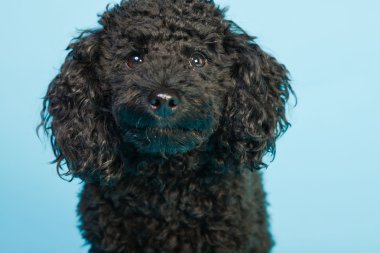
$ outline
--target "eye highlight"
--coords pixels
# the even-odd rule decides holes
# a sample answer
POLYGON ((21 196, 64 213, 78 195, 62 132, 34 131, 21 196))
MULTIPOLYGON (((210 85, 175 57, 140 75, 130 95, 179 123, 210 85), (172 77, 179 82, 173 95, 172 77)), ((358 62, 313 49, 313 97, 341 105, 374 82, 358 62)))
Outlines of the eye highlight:
POLYGON ((127 66, 132 69, 133 68, 137 67, 139 64, 143 63, 144 59, 143 61, 143 57, 140 53, 136 52, 134 52, 130 54, 127 59, 127 66))
POLYGON ((189 60, 190 64, 192 67, 201 68, 205 66, 207 62, 207 58, 201 53, 200 52, 196 52, 194 53, 193 53, 189 60))

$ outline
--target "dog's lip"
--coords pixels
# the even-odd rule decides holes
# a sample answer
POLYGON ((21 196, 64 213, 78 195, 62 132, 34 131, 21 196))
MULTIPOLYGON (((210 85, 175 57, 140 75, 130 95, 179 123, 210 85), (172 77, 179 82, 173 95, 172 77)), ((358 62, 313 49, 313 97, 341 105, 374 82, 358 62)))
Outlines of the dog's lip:
POLYGON ((167 132, 173 132, 177 131, 186 132, 201 132, 201 130, 194 128, 188 128, 180 127, 174 126, 176 127, 161 126, 163 127, 157 126, 146 126, 142 127, 131 127, 129 128, 130 130, 141 131, 147 132, 148 131, 164 133, 167 132))
POLYGON ((140 125, 137 123, 136 125, 128 124, 126 124, 126 130, 146 131, 154 131, 167 132, 171 131, 194 132, 202 132, 203 129, 194 127, 184 126, 178 124, 172 125, 170 125, 166 123, 162 123, 151 125, 140 125))

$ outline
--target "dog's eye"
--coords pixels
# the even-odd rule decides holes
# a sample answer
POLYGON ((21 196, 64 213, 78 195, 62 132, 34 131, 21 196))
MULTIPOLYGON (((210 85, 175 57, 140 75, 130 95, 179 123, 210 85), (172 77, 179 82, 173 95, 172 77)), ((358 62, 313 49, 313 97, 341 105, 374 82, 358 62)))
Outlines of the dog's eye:
POLYGON ((206 65, 207 61, 206 57, 201 53, 197 52, 191 56, 190 61, 191 66, 199 68, 204 67, 206 65))
POLYGON ((127 59, 127 64, 129 68, 135 68, 135 67, 143 62, 143 56, 140 54, 135 52, 131 54, 130 54, 127 59))

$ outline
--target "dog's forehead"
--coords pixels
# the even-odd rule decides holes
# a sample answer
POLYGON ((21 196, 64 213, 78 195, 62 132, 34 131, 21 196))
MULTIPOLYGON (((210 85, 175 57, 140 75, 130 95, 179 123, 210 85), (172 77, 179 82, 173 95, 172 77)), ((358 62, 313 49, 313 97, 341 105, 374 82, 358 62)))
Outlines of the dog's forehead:
POLYGON ((179 1, 167 0, 156 1, 150 0, 128 1, 124 6, 112 15, 114 25, 108 29, 111 31, 118 30, 118 32, 132 41, 146 42, 150 40, 157 41, 195 41, 197 40, 206 42, 223 36, 224 32, 228 28, 228 24, 224 19, 224 11, 216 7, 212 2, 197 0, 177 0, 179 1))

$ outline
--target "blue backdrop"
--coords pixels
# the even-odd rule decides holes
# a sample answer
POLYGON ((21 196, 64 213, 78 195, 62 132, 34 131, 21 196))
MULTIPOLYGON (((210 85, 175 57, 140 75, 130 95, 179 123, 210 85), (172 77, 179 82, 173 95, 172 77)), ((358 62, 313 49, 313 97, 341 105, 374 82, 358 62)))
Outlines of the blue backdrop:
MULTIPOLYGON (((378 157, 380 150, 380 83, 379 79, 380 69, 380 2, 375 0, 333 0, 308 1, 294 0, 282 1, 218 0, 222 6, 231 6, 227 16, 250 33, 257 36, 260 45, 288 67, 292 75, 293 85, 299 99, 298 107, 290 109, 290 120, 294 125, 279 142, 276 159, 265 172, 265 178, 274 237, 277 243, 273 253, 334 253, 338 252, 353 253, 380 252, 380 167, 378 157)), ((42 144, 35 135, 35 128, 38 123, 42 97, 50 81, 57 72, 66 54, 64 50, 71 38, 77 35, 76 29, 88 28, 96 25, 97 13, 102 13, 109 0, 67 0, 63 1, 25 0, 11 1, 1 0, 0 29, 0 122, 0 252, 9 253, 79 253, 87 250, 77 228, 76 208, 77 198, 81 185, 78 181, 68 183, 58 178, 53 165, 47 163, 53 158, 47 139, 42 144)))

